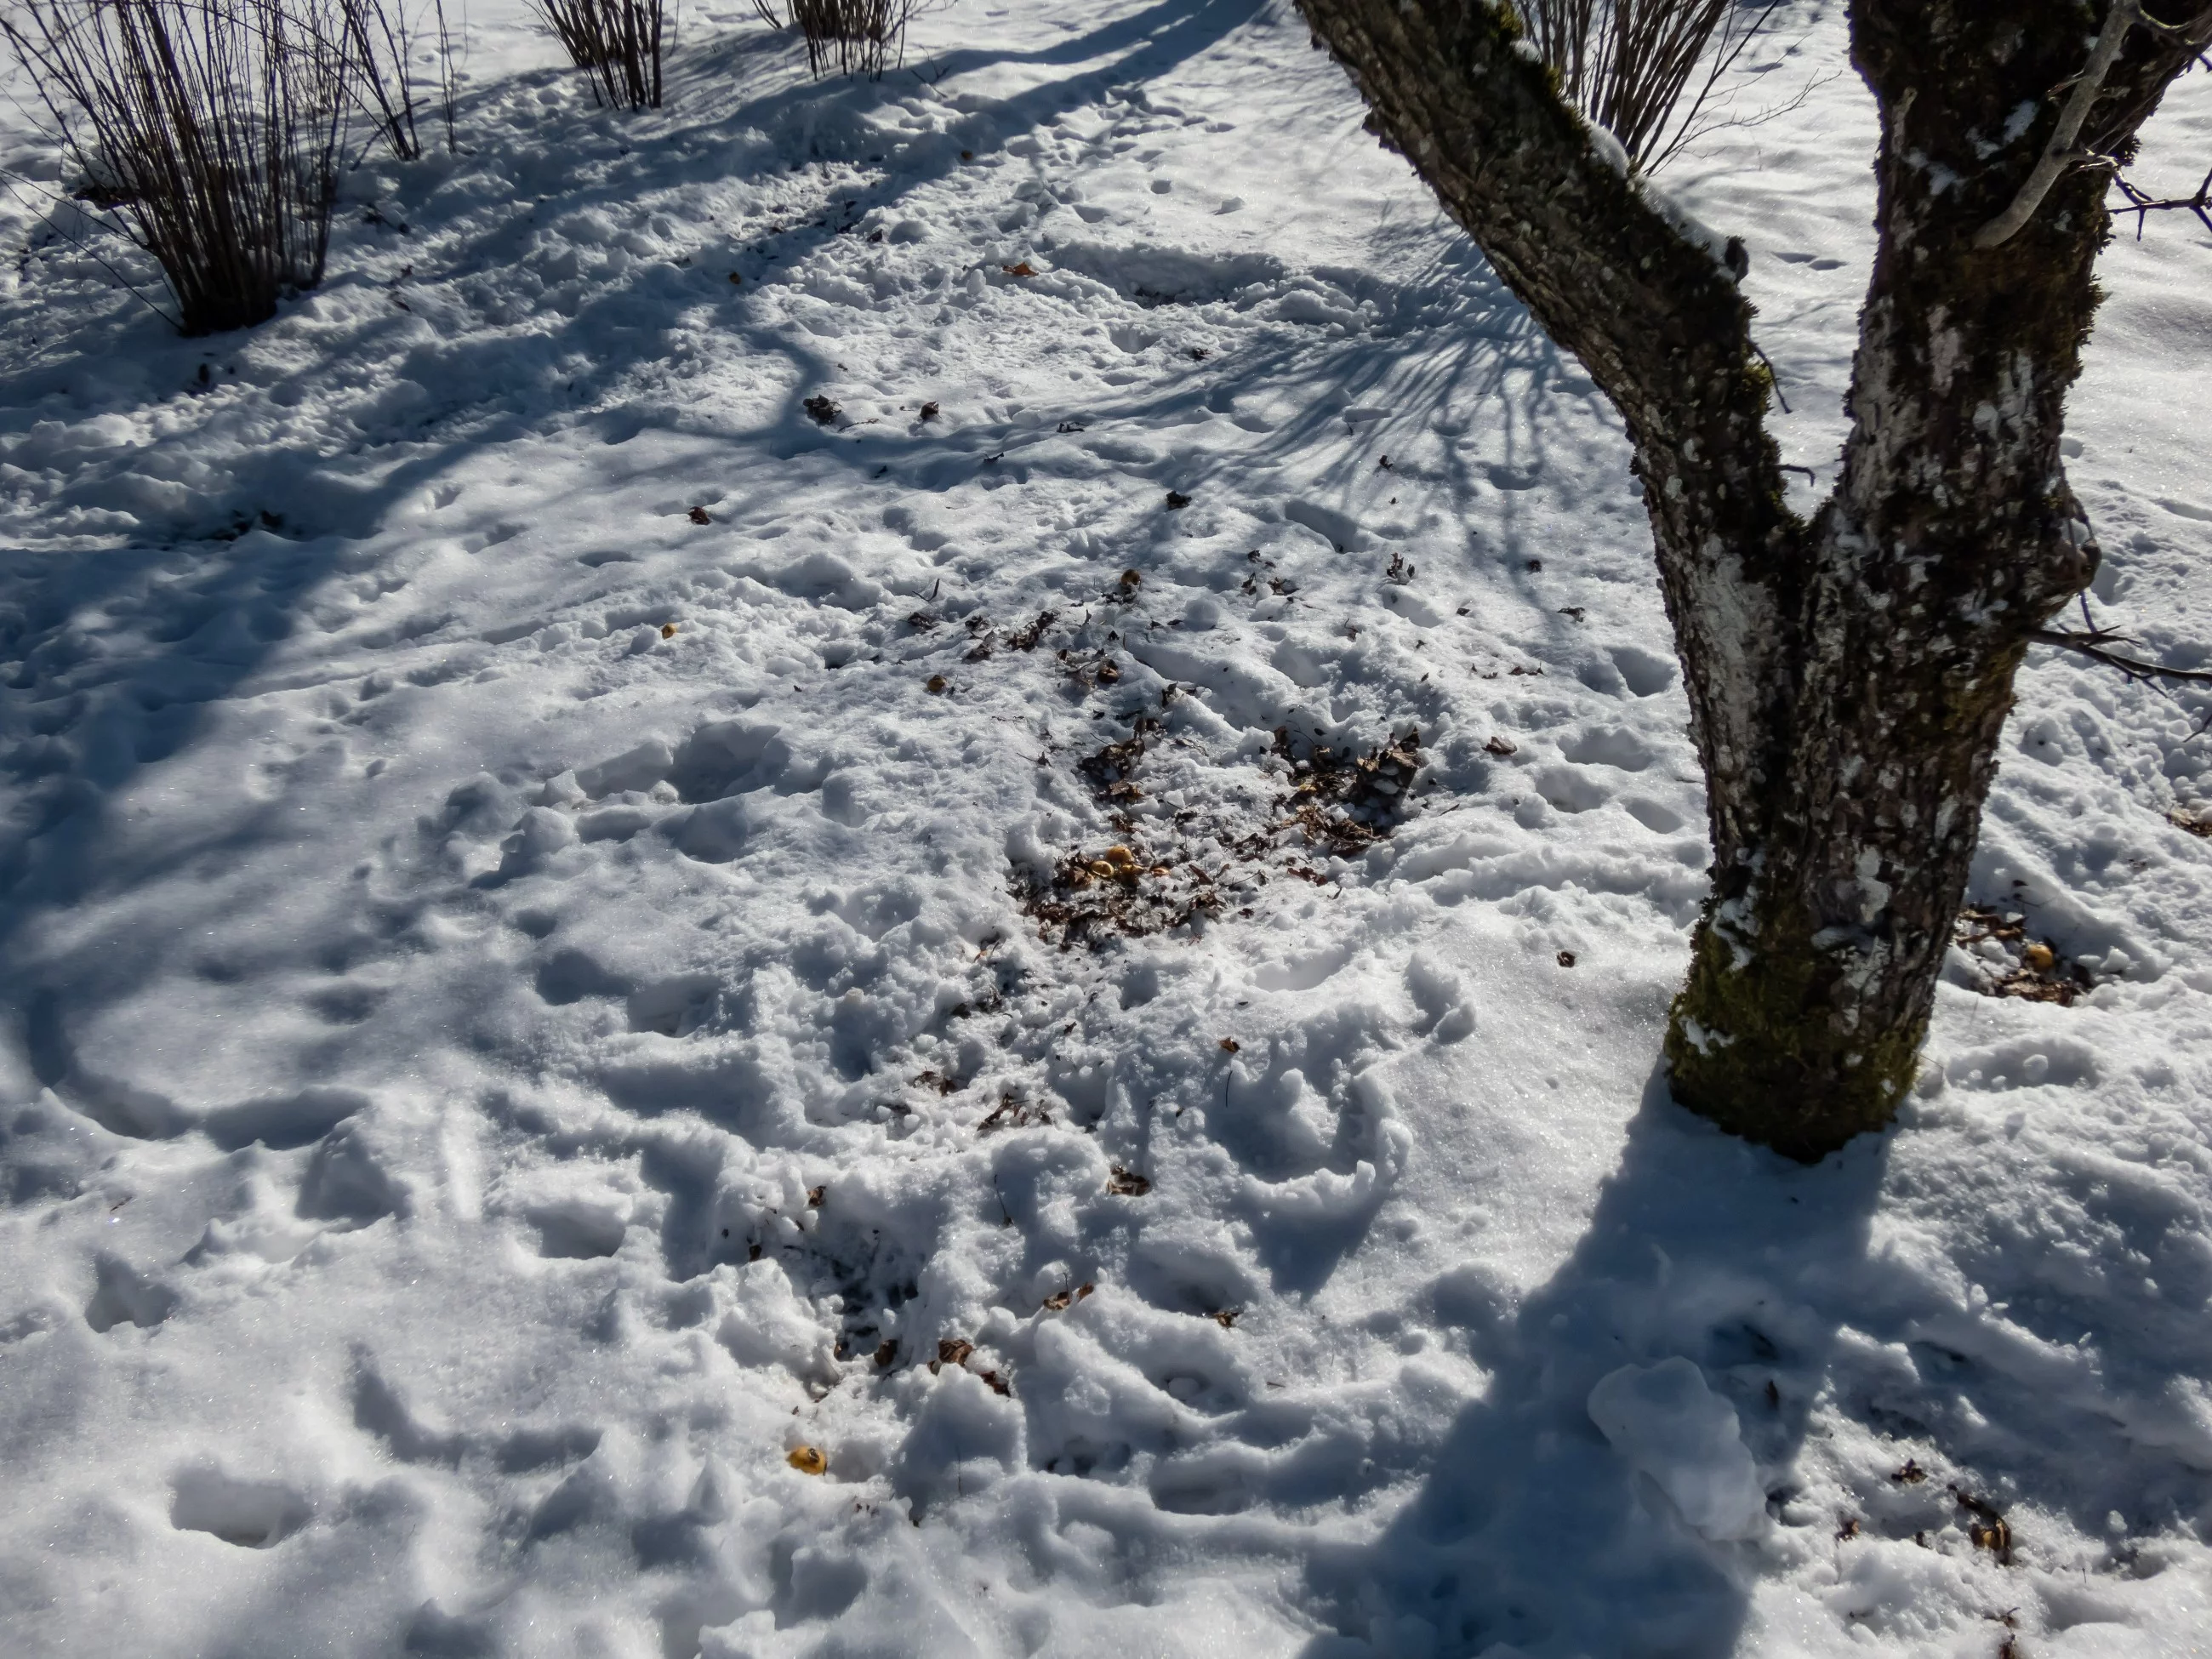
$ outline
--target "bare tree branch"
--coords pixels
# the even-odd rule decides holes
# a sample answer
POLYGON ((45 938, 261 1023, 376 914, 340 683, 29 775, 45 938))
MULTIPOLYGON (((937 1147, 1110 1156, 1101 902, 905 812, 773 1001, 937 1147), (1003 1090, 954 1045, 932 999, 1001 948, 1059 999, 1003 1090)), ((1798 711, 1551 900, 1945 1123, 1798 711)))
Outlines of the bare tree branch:
POLYGON ((2056 129, 2033 172, 2007 209, 1980 228, 1973 239, 1973 246, 1985 251, 2003 245, 2027 222, 2066 167, 2083 159, 2075 144, 2127 33, 2141 15, 2140 0, 2115 0, 2056 129))

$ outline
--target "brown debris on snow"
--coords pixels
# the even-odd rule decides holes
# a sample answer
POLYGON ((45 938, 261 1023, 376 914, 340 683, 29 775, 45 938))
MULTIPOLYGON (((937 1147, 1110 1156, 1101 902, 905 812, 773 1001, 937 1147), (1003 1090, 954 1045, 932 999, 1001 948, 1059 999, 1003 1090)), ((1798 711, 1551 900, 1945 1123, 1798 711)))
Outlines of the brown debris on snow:
POLYGON ((1290 798, 1291 818, 1304 830, 1308 842, 1339 857, 1355 857, 1389 836, 1406 816, 1413 787, 1424 763, 1417 729, 1364 755, 1294 738, 1286 726, 1276 728, 1273 751, 1291 764, 1294 787, 1290 798))
POLYGON ((1962 908, 1954 925, 1954 941, 1974 966, 1978 989, 1989 995, 2070 1006, 2094 983, 2087 971, 2078 963, 2063 959, 2050 944, 2027 937, 2024 915, 1971 906, 1962 908))

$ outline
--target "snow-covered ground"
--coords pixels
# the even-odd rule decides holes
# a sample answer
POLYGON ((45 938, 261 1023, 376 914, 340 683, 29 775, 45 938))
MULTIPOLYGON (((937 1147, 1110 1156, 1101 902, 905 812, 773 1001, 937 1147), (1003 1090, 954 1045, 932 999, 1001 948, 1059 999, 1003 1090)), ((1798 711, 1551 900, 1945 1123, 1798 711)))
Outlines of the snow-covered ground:
MULTIPOLYGON (((2185 1655, 2212 1626, 2212 845, 2167 821, 2212 788, 2206 708, 2040 653, 2025 674, 1972 896, 2024 937, 1954 957, 1918 1092, 1897 1131, 1807 1170, 1720 1137, 1670 1105, 1654 1066, 1705 877, 1701 792, 1619 423, 1426 200, 1282 0, 1127 0, 933 13, 882 83, 809 82, 798 50, 726 3, 685 14, 665 112, 604 114, 512 3, 476 13, 461 155, 351 174, 325 287, 246 335, 178 340, 19 182, 0 276, 0 1649, 18 1655, 1200 1656, 2185 1655), (1982 993, 2035 940, 2097 983, 2070 1007, 1982 993)), ((2118 246, 2069 450, 2106 550, 2095 613, 2172 661, 2212 660, 2212 235, 2173 217, 2118 246)), ((1808 0, 1748 69, 1742 106, 1802 104, 1708 141, 1665 177, 1703 218, 1747 235, 1788 459, 1828 482, 1869 234, 1871 113, 1843 61, 1840 5, 1808 0)), ((2197 76, 2151 131, 2153 163, 2191 183, 2212 147, 2212 76, 2197 76)), ((53 156, 11 117, 0 166, 52 180, 53 156)))

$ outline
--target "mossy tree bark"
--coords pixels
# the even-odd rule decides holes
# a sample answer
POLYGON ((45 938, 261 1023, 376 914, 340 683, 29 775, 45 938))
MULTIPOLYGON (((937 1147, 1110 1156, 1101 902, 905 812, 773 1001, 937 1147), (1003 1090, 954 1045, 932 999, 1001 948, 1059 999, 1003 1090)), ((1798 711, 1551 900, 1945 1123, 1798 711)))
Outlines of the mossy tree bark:
MULTIPOLYGON (((1557 343, 1579 358, 1622 414, 1634 452, 1708 789, 1714 882, 1665 1043, 1675 1097, 1734 1132, 1809 1161, 1889 1121, 1912 1078, 2027 640, 2093 578, 2099 554, 2060 460, 2063 406, 2097 304, 2093 259, 2108 234, 2103 171, 2069 170, 2016 236, 1985 252, 1972 241, 2028 178, 2113 0, 1853 0, 1853 58, 1880 105, 1878 255, 1861 323, 1839 482, 1809 521, 1790 512, 1764 416, 1771 387, 1734 273, 1742 261, 1622 167, 1616 146, 1564 104, 1509 6, 1487 0, 1298 0, 1316 36, 1352 73, 1384 143, 1405 155, 1557 343)), ((2212 27, 2205 0, 2148 0, 2081 135, 2099 154, 2119 156, 2212 27)))

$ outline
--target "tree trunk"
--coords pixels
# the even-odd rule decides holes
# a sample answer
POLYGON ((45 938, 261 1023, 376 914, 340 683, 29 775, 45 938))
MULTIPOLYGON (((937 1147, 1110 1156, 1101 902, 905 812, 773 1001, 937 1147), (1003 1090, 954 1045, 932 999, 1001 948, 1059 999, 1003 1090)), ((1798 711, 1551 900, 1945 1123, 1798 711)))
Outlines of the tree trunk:
MULTIPOLYGON (((1771 382, 1750 340, 1751 310, 1735 286, 1741 246, 1721 243, 1620 167, 1617 148, 1563 105, 1509 8, 1483 0, 1299 0, 1308 19, 1368 99, 1370 127, 1407 157, 1556 341, 1579 358, 1622 413, 1635 453, 1708 790, 1714 883, 1665 1043, 1675 1098, 1735 1132, 1809 1161, 1889 1121, 1912 1078, 2027 640, 2094 576, 2098 554, 2059 459, 2063 407, 2098 299, 2091 267, 2107 232, 2102 171, 2070 170, 2014 238, 1984 252, 1972 240, 2029 177, 2106 13, 2106 0, 2020 0, 2012 5, 1855 0, 1853 53, 1881 109, 1878 256, 1860 330, 1840 481, 1810 524, 1790 512, 1764 414, 1771 382)), ((2212 26, 2203 0, 2153 0, 2158 26, 2133 28, 2081 137, 2104 155, 2121 151, 2212 26)))

